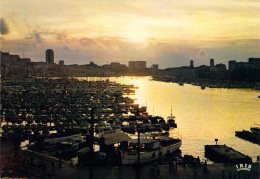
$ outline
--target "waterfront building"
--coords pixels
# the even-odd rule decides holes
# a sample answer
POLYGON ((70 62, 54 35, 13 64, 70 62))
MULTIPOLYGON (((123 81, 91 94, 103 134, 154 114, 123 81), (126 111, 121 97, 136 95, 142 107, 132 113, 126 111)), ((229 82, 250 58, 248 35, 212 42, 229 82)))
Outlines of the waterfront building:
POLYGON ((128 66, 130 70, 133 69, 135 69, 136 64, 135 61, 129 61, 129 65, 128 66))
POLYGON ((226 65, 224 64, 220 64, 222 63, 218 64, 214 65, 216 66, 210 67, 210 72, 209 77, 210 79, 219 80, 225 80, 227 78, 227 74, 226 65))
POLYGON ((122 73, 126 71, 127 71, 127 66, 125 64, 121 64, 117 62, 113 62, 109 64, 107 64, 102 66, 103 69, 107 70, 116 74, 117 73, 120 75, 124 74, 122 73))
POLYGON ((249 62, 250 64, 254 64, 255 66, 255 67, 259 68, 260 66, 260 58, 256 58, 252 57, 253 58, 249 58, 249 62))
POLYGON ((195 72, 196 70, 196 77, 200 79, 207 79, 210 69, 210 67, 205 65, 200 65, 202 66, 196 67, 195 72))
POLYGON ((136 69, 146 69, 146 61, 136 61, 136 69))
POLYGON ((113 69, 117 70, 120 69, 121 65, 121 64, 117 62, 113 62, 110 64, 110 68, 113 69))
POLYGON ((234 60, 230 60, 229 63, 229 77, 231 80, 242 81, 255 82, 259 82, 260 80, 260 58, 249 58, 248 62, 237 62, 234 60))
POLYGON ((181 66, 183 67, 169 68, 165 69, 170 76, 175 76, 177 79, 182 80, 186 80, 188 81, 194 78, 195 78, 196 75, 195 70, 193 67, 187 66, 181 66))
POLYGON ((129 61, 129 70, 138 69, 146 69, 146 61, 129 61))

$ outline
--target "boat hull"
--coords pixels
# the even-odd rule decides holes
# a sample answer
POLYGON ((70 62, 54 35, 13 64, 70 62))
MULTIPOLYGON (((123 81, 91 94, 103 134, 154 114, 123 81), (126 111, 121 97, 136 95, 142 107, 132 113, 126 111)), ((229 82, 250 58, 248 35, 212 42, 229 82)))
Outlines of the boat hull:
MULTIPOLYGON (((168 153, 171 153, 177 151, 180 147, 182 143, 183 142, 179 142, 177 143, 160 149, 160 150, 145 152, 140 152, 140 163, 147 163, 158 159, 164 156, 168 153)), ((122 160, 122 164, 125 165, 130 165, 137 164, 137 152, 133 154, 126 153, 122 152, 121 154, 122 160)))

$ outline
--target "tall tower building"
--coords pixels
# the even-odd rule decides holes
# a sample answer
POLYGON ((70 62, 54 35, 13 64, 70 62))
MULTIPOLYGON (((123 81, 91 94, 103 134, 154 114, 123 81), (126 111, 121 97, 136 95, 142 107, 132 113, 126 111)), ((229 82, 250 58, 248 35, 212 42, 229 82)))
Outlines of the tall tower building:
POLYGON ((46 52, 46 63, 49 64, 53 64, 54 62, 54 51, 51 49, 47 49, 46 52))
POLYGON ((190 60, 190 67, 193 68, 194 66, 193 60, 190 60))
POLYGON ((214 67, 214 59, 210 59, 210 67, 214 67))

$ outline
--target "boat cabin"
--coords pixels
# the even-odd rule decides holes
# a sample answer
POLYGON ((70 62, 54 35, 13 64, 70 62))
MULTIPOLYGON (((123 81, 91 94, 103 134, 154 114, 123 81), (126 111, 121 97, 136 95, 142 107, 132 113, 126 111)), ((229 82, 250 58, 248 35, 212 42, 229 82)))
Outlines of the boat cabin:
MULTIPOLYGON (((151 139, 141 139, 140 142, 140 152, 148 151, 152 151, 160 149, 161 145, 160 141, 159 140, 151 139)), ((139 140, 135 139, 133 140, 129 143, 128 150, 129 152, 133 151, 137 151, 138 147, 138 141, 139 140)))

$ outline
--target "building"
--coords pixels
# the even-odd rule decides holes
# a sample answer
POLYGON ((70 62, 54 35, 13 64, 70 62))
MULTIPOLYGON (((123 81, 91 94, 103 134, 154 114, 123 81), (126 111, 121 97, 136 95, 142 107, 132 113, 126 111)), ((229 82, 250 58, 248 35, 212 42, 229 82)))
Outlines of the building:
POLYGON ((1 63, 14 64, 15 64, 19 61, 17 60, 21 58, 20 57, 19 55, 11 55, 7 52, 1 52, 1 63))
POLYGON ((40 61, 42 62, 32 62, 32 65, 35 66, 43 66, 47 63, 40 61))
POLYGON ((122 73, 127 71, 127 66, 123 64, 121 64, 117 62, 113 62, 109 64, 107 64, 102 66, 102 68, 110 71, 111 72, 115 72, 119 74, 123 74, 122 73))
POLYGON ((25 63, 23 64, 27 64, 31 63, 31 59, 29 58, 21 58, 17 60, 19 61, 17 62, 25 63))
POLYGON ((146 69, 146 61, 129 61, 129 68, 130 70, 137 69, 146 69))
POLYGON ((136 62, 134 61, 129 61, 129 66, 128 64, 129 70, 131 70, 136 68, 136 62))
POLYGON ((174 76, 177 81, 181 80, 182 81, 189 81, 193 80, 196 76, 196 71, 193 65, 193 60, 190 61, 190 66, 180 66, 182 67, 168 68, 164 70, 167 71, 168 75, 173 76, 174 76))
POLYGON ((153 64, 152 67, 153 70, 158 70, 159 69, 159 65, 157 64, 153 64))
POLYGON ((46 64, 53 64, 54 62, 54 51, 51 49, 47 49, 46 52, 46 64))
POLYGON ((237 62, 234 60, 230 60, 229 63, 229 71, 235 71, 239 69, 250 69, 248 70, 253 69, 255 69, 260 67, 260 58, 249 58, 249 62, 237 62))
POLYGON ((18 55, 12 55, 6 52, 2 52, 1 50, 1 74, 3 77, 3 79, 19 78, 24 77, 28 77, 29 73, 29 71, 31 71, 32 66, 31 59, 29 58, 20 58, 20 56, 18 55))
POLYGON ((64 60, 59 60, 59 65, 64 65, 64 60))
POLYGON ((209 75, 210 67, 205 65, 200 65, 202 66, 196 67, 196 77, 199 79, 207 79, 209 75))
POLYGON ((214 59, 210 59, 210 67, 214 67, 214 59))
POLYGON ((226 65, 224 64, 220 64, 222 63, 218 64, 214 65, 216 66, 210 67, 210 72, 217 72, 222 71, 226 71, 226 65))
POLYGON ((194 64, 193 60, 190 60, 190 68, 194 68, 194 64))
POLYGON ((121 65, 121 64, 117 62, 114 62, 110 63, 111 70, 112 69, 120 69, 121 65))
POLYGON ((237 62, 234 60, 230 60, 229 63, 229 76, 230 80, 242 81, 255 82, 259 82, 260 80, 260 58, 249 58, 248 62, 237 62))
POLYGON ((146 61, 136 61, 136 69, 146 69, 146 61))
POLYGON ((250 64, 254 64, 255 66, 255 67, 259 68, 260 66, 260 58, 249 58, 249 62, 250 64))

